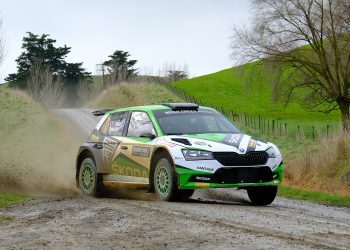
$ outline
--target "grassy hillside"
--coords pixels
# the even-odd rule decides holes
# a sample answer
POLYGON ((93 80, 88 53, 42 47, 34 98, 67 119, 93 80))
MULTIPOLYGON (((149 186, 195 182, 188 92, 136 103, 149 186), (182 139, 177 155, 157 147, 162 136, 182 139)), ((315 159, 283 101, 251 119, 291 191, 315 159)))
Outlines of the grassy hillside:
POLYGON ((133 106, 151 104, 158 104, 164 102, 178 102, 182 100, 171 92, 165 88, 159 85, 153 84, 131 83, 133 84, 127 84, 117 85, 109 89, 105 90, 103 94, 98 97, 94 100, 87 104, 87 106, 95 108, 115 108, 133 106))
POLYGON ((278 99, 273 93, 275 78, 273 72, 256 63, 251 63, 245 65, 227 69, 211 74, 180 81, 172 83, 173 86, 184 91, 195 98, 215 106, 254 116, 261 116, 267 119, 288 123, 291 130, 296 131, 298 125, 305 131, 310 132, 312 126, 324 130, 328 124, 334 129, 338 129, 340 118, 340 113, 335 111, 327 115, 319 112, 308 112, 303 108, 301 100, 306 93, 300 90, 294 94, 289 104, 285 107, 285 100, 281 94, 278 99))

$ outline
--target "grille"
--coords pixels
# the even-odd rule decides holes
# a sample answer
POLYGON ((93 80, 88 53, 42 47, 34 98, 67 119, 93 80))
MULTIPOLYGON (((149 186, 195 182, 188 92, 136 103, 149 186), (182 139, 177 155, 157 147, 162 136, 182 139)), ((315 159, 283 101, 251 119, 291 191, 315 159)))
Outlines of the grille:
POLYGON ((224 166, 246 166, 263 165, 267 162, 268 158, 268 154, 265 152, 251 152, 247 154, 243 155, 237 154, 238 153, 222 152, 215 152, 212 156, 224 166))
POLYGON ((214 182, 224 184, 224 183, 228 184, 243 183, 251 183, 268 182, 273 180, 272 172, 270 168, 265 166, 266 167, 253 167, 221 168, 216 171, 214 175, 214 182))

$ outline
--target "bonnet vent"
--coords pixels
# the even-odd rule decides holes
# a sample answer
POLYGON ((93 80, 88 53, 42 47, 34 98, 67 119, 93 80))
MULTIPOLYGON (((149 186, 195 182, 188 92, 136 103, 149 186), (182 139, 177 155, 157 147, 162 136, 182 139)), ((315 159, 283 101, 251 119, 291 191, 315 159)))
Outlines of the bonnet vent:
POLYGON ((191 146, 192 145, 189 141, 188 139, 182 138, 171 138, 171 140, 176 142, 181 143, 185 145, 191 146))

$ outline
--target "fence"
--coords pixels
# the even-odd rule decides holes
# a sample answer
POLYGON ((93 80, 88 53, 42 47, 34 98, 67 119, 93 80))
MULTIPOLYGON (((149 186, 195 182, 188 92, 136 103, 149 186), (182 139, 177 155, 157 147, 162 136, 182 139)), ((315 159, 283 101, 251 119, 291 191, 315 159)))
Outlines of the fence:
POLYGON ((339 122, 335 122, 327 124, 305 124, 289 123, 285 121, 277 119, 269 119, 261 116, 252 115, 244 113, 240 113, 230 109, 226 109, 222 107, 217 106, 194 97, 190 95, 184 91, 173 86, 167 83, 168 84, 160 84, 176 95, 180 98, 187 102, 191 102, 199 104, 199 105, 214 108, 222 113, 236 124, 246 129, 251 133, 255 135, 264 134, 275 136, 296 137, 301 138, 315 139, 320 136, 328 136, 333 133, 337 131, 340 127, 339 122))

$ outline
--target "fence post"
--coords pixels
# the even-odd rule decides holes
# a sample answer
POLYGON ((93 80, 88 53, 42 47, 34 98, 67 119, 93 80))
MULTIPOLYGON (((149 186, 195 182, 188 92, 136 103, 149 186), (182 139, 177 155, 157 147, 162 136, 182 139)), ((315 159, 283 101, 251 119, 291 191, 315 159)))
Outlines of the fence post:
POLYGON ((315 139, 315 129, 313 125, 312 128, 312 139, 315 139))
POLYGON ((285 123, 285 135, 287 135, 287 123, 285 123))
POLYGON ((272 120, 272 133, 276 132, 275 131, 275 120, 272 120))
POLYGON ((231 110, 231 113, 233 122, 235 122, 235 118, 233 110, 231 110))

